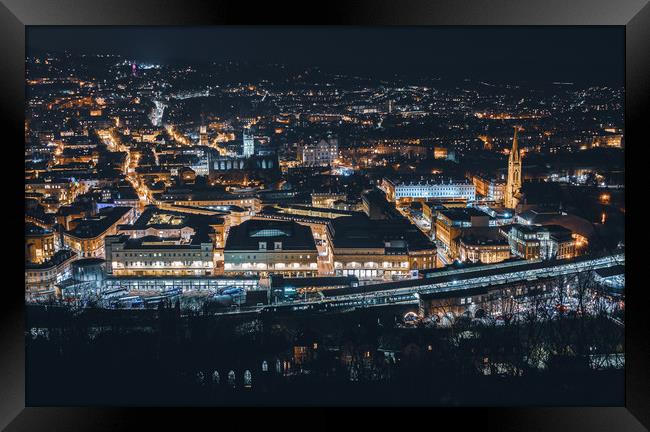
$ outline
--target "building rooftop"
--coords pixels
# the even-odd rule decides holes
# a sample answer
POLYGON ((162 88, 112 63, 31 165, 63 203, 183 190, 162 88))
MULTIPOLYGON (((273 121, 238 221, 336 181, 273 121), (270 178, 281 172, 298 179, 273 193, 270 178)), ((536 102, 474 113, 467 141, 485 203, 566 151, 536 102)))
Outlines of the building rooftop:
POLYGON ((578 216, 554 211, 543 212, 543 211, 528 210, 517 217, 524 220, 531 225, 558 225, 583 236, 590 240, 595 236, 596 232, 593 224, 587 220, 578 216))
POLYGON ((415 226, 404 220, 372 220, 364 215, 339 218, 330 222, 329 229, 332 236, 333 246, 337 248, 384 248, 387 253, 405 253, 409 251, 435 249, 435 245, 415 226))
POLYGON ((25 262, 25 270, 45 270, 56 267, 61 264, 67 260, 74 258, 77 254, 70 250, 65 249, 59 251, 55 253, 51 259, 40 264, 29 262, 25 262))
POLYGON ((39 236, 51 233, 51 231, 47 229, 41 227, 32 223, 25 223, 25 236, 39 236))
POLYGON ((450 220, 455 221, 470 222, 472 217, 485 217, 489 218, 489 215, 482 211, 472 207, 468 207, 464 208, 452 208, 439 210, 439 213, 443 215, 450 220))
POLYGON ((93 238, 99 236, 120 220, 125 215, 133 209, 131 207, 119 206, 101 209, 96 216, 88 217, 81 220, 74 229, 65 233, 78 238, 93 238))
POLYGON ((508 245, 507 237, 502 236, 498 227, 473 227, 471 228, 467 228, 463 230, 460 236, 460 240, 467 245, 508 245))
POLYGON ((174 238, 154 236, 145 236, 138 238, 124 238, 124 249, 127 250, 163 249, 195 249, 200 246, 201 243, 205 242, 209 242, 209 238, 205 237, 199 238, 195 235, 190 243, 182 243, 180 238, 174 238))
POLYGON ((187 226, 195 228, 203 226, 207 226, 213 224, 223 224, 224 218, 214 215, 206 215, 161 209, 154 206, 147 206, 144 211, 140 216, 133 224, 119 226, 123 230, 129 229, 136 230, 143 230, 149 227, 163 229, 179 229, 187 226))
POLYGON ((234 250, 259 250, 259 242, 267 242, 267 250, 272 251, 275 242, 282 242, 282 250, 307 250, 316 252, 316 247, 312 233, 310 228, 299 224, 295 222, 286 221, 264 220, 253 220, 246 221, 239 225, 231 227, 228 236, 225 247, 225 251, 234 250))

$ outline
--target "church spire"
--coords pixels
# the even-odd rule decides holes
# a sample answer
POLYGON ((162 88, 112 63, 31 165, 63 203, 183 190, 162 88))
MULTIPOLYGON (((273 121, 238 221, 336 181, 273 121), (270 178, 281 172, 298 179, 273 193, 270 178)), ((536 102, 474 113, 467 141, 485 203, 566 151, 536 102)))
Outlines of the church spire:
POLYGON ((512 148, 511 153, 512 157, 516 160, 520 159, 520 154, 518 146, 518 140, 517 133, 519 129, 519 126, 514 126, 514 135, 512 148))
POLYGON ((508 208, 516 208, 520 198, 521 180, 521 157, 518 145, 518 140, 517 133, 520 127, 516 126, 515 127, 513 142, 512 148, 508 160, 508 177, 506 185, 506 189, 504 199, 504 205, 508 208))

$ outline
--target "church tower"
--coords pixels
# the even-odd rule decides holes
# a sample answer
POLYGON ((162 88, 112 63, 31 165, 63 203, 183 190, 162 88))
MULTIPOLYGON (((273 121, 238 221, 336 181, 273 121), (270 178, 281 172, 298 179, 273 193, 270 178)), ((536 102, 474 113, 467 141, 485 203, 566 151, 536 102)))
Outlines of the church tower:
POLYGON ((522 165, 520 152, 518 146, 517 132, 520 127, 516 126, 515 127, 512 149, 509 156, 508 165, 508 175, 507 179, 504 203, 505 207, 515 209, 519 201, 521 185, 522 184, 521 177, 521 171, 522 165))

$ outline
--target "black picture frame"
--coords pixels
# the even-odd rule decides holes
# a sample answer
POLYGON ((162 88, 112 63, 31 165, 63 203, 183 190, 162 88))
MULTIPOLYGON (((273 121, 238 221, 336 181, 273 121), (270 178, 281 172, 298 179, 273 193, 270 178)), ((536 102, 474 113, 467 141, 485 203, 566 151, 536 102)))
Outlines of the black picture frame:
MULTIPOLYGON (((641 189, 629 175, 634 160, 640 161, 650 92, 650 6, 647 0, 568 0, 418 1, 382 1, 330 2, 321 4, 295 3, 182 0, 104 0, 2 0, 0 4, 0 28, 2 51, 0 58, 1 114, 5 151, 10 151, 6 160, 20 160, 24 133, 25 26, 42 25, 214 25, 237 24, 328 25, 422 25, 575 26, 624 26, 626 35, 626 127, 626 197, 634 196, 630 189, 641 189)), ((643 310, 647 296, 642 276, 633 269, 641 265, 642 256, 629 253, 626 276, 628 285, 626 316, 626 401, 624 407, 504 408, 483 409, 463 408, 475 412, 467 415, 454 409, 437 409, 426 414, 442 424, 442 418, 472 422, 469 417, 480 418, 481 428, 504 430, 645 430, 650 424, 649 342, 643 328, 648 328, 648 314, 643 310)), ((20 279, 20 254, 12 253, 14 237, 6 240, 4 266, 5 274, 13 277, 3 279, 0 325, 0 426, 9 430, 74 430, 127 428, 150 418, 166 424, 175 411, 108 408, 77 408, 25 407, 24 300, 20 279)), ((8 162, 7 168, 16 169, 17 173, 8 173, 5 182, 5 231, 20 238, 20 224, 23 219, 19 203, 24 201, 23 189, 15 179, 20 178, 21 165, 8 162)), ((640 233, 626 216, 626 233, 640 233)))

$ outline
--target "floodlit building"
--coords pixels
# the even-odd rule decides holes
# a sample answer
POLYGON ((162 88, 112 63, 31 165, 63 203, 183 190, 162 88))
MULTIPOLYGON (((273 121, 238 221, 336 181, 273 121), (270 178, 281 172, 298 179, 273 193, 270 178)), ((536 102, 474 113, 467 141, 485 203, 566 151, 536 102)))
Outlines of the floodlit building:
POLYGON ((61 250, 54 254, 52 258, 40 264, 30 263, 26 263, 25 268, 25 294, 27 299, 35 299, 41 297, 48 297, 55 294, 56 284, 70 277, 70 264, 77 258, 77 254, 70 250, 61 250))
POLYGON ((369 279, 390 280, 417 276, 419 270, 435 268, 436 264, 436 247, 419 229, 405 220, 371 220, 365 216, 349 216, 335 219, 328 224, 327 238, 330 248, 331 258, 336 276, 355 276, 361 279, 369 279))
POLYGON ((489 200, 493 201, 502 202, 504 198, 504 194, 506 186, 505 182, 495 179, 489 179, 476 175, 472 177, 472 181, 476 188, 476 194, 489 200))
POLYGON ((55 235, 53 231, 40 227, 32 223, 25 223, 25 260, 32 263, 40 264, 51 259, 55 252, 55 235))
POLYGON ((464 229, 472 227, 488 227, 490 217, 486 213, 474 208, 446 208, 436 212, 435 227, 435 239, 437 243, 447 254, 449 258, 454 259, 458 257, 458 238, 464 229))
POLYGON ((255 154, 255 152, 254 137, 245 131, 244 130, 243 137, 243 150, 242 155, 245 157, 249 157, 255 154))
POLYGON ((576 241, 571 230, 558 225, 548 225, 542 226, 514 224, 510 227, 503 230, 507 235, 511 250, 513 255, 526 259, 566 259, 576 257, 576 241))
POLYGON ((264 276, 270 274, 279 274, 289 277, 301 277, 316 276, 318 272, 318 253, 311 229, 295 222, 268 220, 249 220, 239 225, 230 228, 224 252, 224 274, 258 274, 264 276))
POLYGON ((347 194, 343 192, 344 193, 332 192, 325 192, 321 193, 311 193, 312 205, 314 207, 333 208, 335 202, 340 201, 347 201, 347 194))
POLYGON ((338 144, 338 139, 333 137, 326 137, 314 144, 302 144, 298 146, 298 155, 297 159, 305 166, 325 166, 332 165, 337 158, 339 149, 338 144))
POLYGON ((498 227, 481 227, 464 229, 458 239, 458 247, 459 258, 461 262, 469 261, 474 263, 479 262, 487 264, 498 263, 507 260, 511 258, 511 253, 510 246, 507 239, 500 233, 498 227))
POLYGON ((404 181, 384 178, 382 184, 389 201, 395 202, 399 204, 407 203, 416 200, 428 200, 435 199, 458 200, 468 202, 474 201, 476 196, 476 188, 474 184, 465 179, 453 180, 455 179, 432 179, 416 181, 404 181))
POLYGON ((106 246, 107 273, 117 275, 180 276, 185 275, 209 275, 214 273, 217 263, 221 262, 224 243, 224 218, 217 216, 166 210, 149 205, 140 217, 133 224, 119 225, 119 235, 106 238, 106 246))
POLYGON ((162 276, 209 275, 213 273, 214 267, 212 243, 206 232, 194 236, 190 242, 185 242, 179 238, 169 238, 154 236, 148 236, 137 238, 132 238, 125 234, 107 237, 105 242, 107 266, 107 273, 122 276, 162 276))
POLYGON ((100 258, 104 258, 104 239, 108 236, 117 234, 118 225, 128 224, 133 221, 135 214, 133 207, 115 206, 117 207, 108 207, 101 210, 94 216, 88 216, 80 220, 74 224, 74 228, 63 233, 63 240, 64 246, 70 249, 78 254, 80 258, 88 258, 93 257, 100 258))

